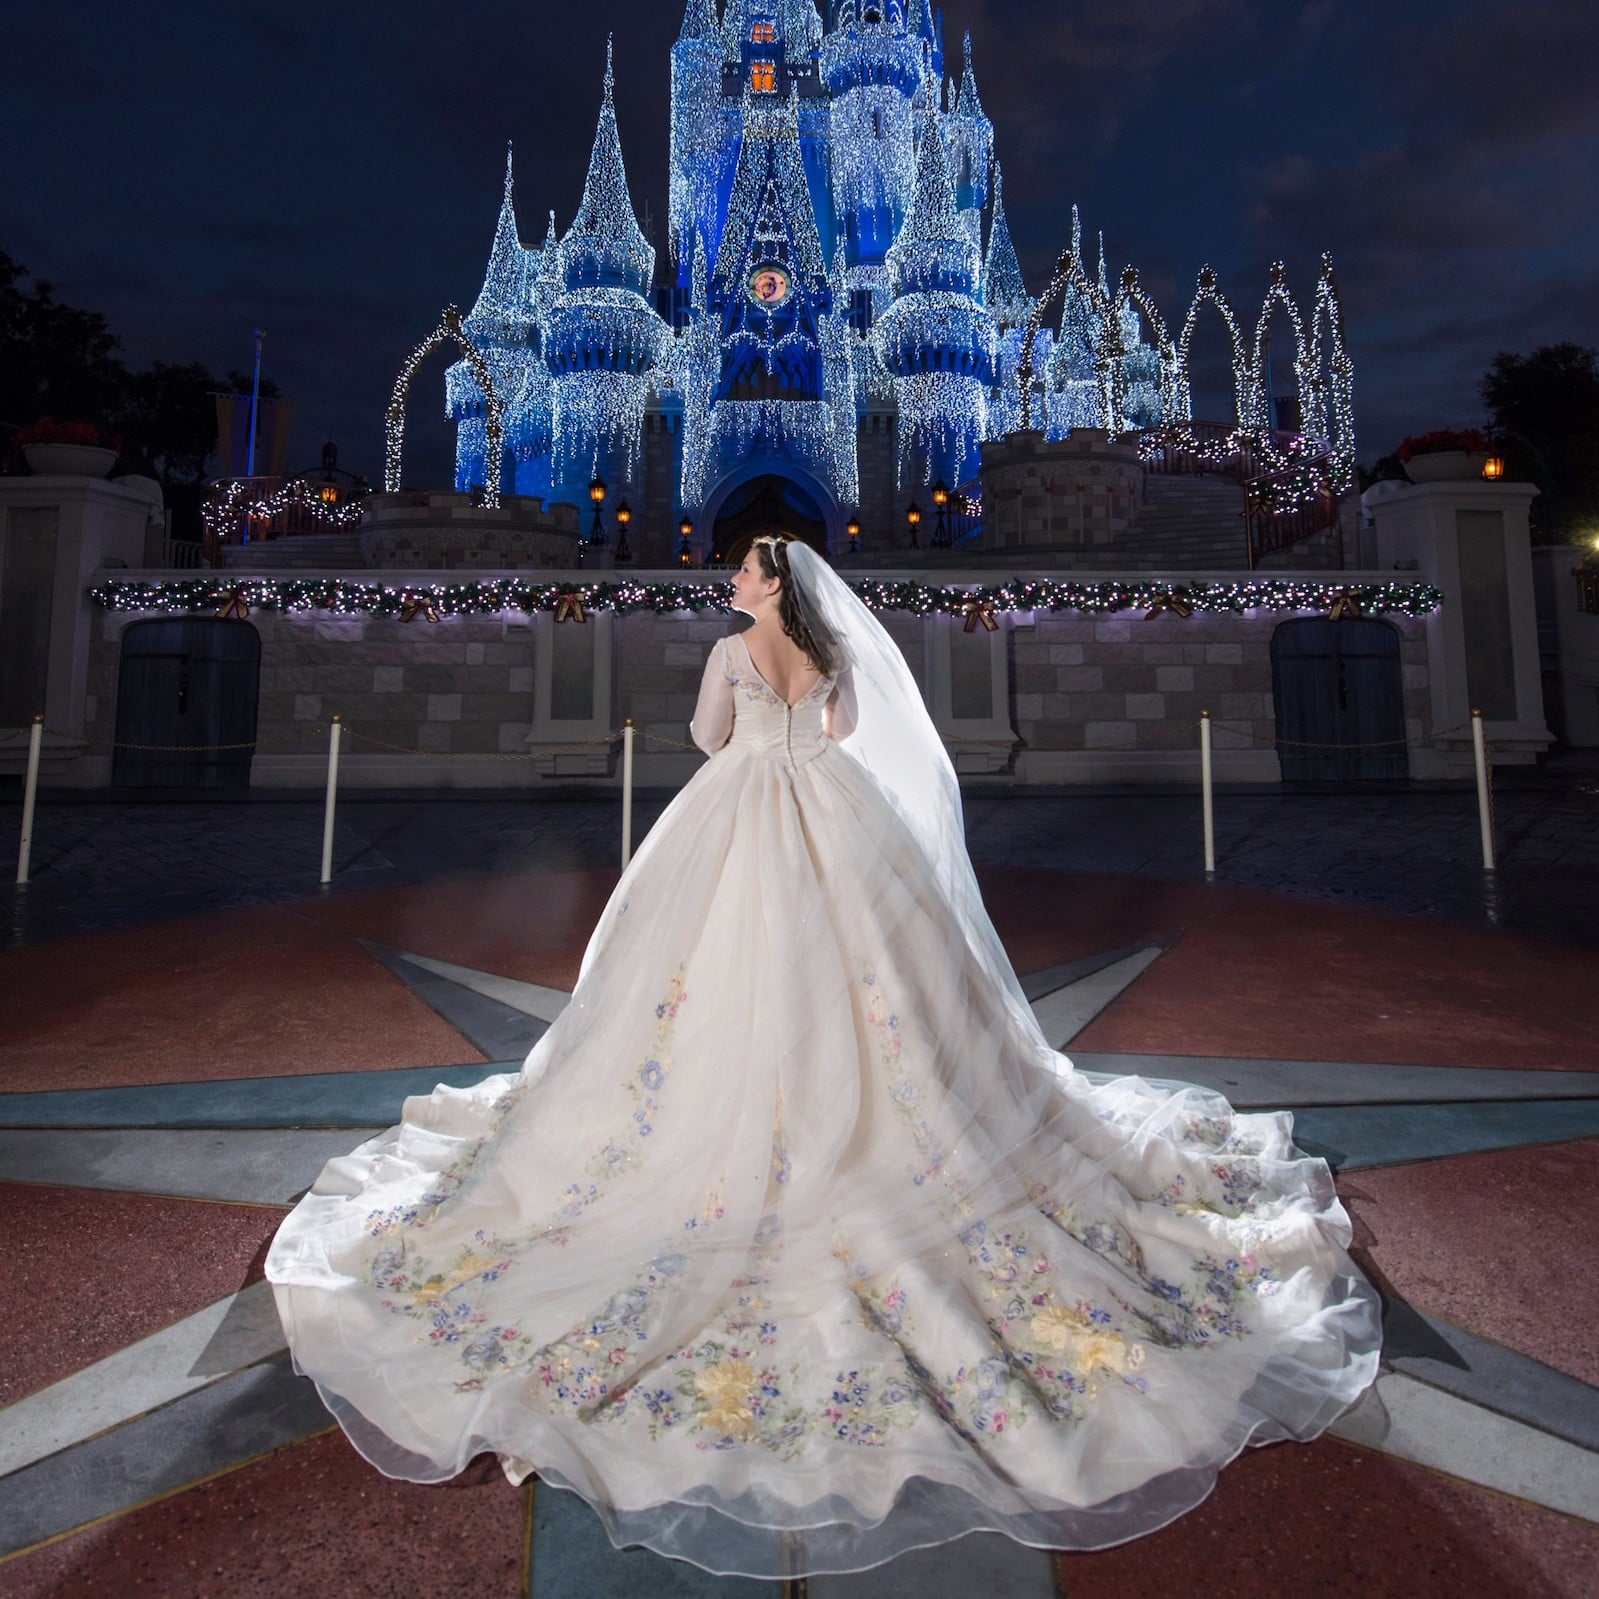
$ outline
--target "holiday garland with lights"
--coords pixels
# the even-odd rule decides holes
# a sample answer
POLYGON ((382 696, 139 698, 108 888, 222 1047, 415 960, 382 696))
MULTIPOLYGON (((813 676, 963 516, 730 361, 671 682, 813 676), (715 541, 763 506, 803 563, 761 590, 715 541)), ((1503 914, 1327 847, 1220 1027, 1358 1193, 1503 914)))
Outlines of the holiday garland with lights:
MULTIPOLYGON (((727 612, 732 598, 727 583, 676 579, 658 580, 541 581, 519 577, 476 582, 390 584, 334 578, 216 580, 205 578, 156 581, 109 579, 90 588, 90 598, 109 611, 228 615, 242 618, 254 610, 433 620, 453 616, 547 612, 581 621, 584 612, 727 612)), ((851 579, 851 588, 874 611, 965 617, 969 623, 1015 612, 1072 611, 1096 615, 1129 612, 1157 615, 1241 614, 1248 611, 1425 616, 1442 606, 1442 591, 1425 582, 1350 583, 1333 576, 1324 579, 1266 578, 1220 581, 1011 579, 996 584, 930 584, 914 579, 851 579)))

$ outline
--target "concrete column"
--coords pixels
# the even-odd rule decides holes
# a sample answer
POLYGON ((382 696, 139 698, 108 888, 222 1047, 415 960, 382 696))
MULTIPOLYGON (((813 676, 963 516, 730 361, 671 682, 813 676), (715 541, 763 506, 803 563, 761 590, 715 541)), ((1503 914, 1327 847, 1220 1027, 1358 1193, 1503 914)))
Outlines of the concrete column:
POLYGON ((1419 778, 1468 776, 1471 763, 1470 712, 1480 707, 1496 764, 1530 764, 1552 741, 1544 713, 1527 510, 1537 491, 1533 485, 1484 481, 1475 477, 1408 485, 1372 502, 1377 567, 1422 576, 1443 590, 1443 605, 1426 620, 1431 690, 1431 734, 1441 734, 1412 749, 1412 774, 1419 778))

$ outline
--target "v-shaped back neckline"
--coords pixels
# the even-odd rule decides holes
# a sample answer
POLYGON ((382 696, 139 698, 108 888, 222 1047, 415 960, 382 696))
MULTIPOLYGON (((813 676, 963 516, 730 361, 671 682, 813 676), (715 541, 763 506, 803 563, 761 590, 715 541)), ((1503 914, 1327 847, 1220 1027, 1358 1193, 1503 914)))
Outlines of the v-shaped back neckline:
POLYGON ((757 667, 742 633, 733 635, 742 648, 751 671, 759 683, 790 711, 797 709, 805 703, 827 677, 825 673, 819 674, 817 679, 797 701, 789 702, 766 680, 757 667))

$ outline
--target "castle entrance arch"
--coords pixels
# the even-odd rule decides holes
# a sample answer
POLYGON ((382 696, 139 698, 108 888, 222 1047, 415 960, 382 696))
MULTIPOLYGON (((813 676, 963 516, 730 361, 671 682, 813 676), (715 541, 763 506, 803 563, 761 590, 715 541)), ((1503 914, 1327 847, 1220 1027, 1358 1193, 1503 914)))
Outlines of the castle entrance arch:
POLYGON ((708 531, 712 564, 738 565, 753 538, 762 533, 785 533, 802 539, 823 555, 843 547, 846 513, 820 479, 802 468, 768 459, 746 463, 716 484, 706 498, 699 524, 708 531))

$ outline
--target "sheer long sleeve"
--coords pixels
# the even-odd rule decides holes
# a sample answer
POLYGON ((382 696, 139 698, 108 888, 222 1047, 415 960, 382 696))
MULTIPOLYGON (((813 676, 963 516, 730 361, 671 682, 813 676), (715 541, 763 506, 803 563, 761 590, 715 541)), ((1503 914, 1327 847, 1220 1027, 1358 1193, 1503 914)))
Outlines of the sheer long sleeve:
POLYGON ((856 726, 857 707, 852 668, 847 665, 842 668, 826 706, 826 727, 828 736, 836 741, 847 738, 856 726))
POLYGON ((706 663, 690 731, 693 742, 708 755, 714 754, 726 744, 731 734, 734 720, 734 702, 732 682, 727 671, 725 639, 719 639, 713 646, 706 663))

